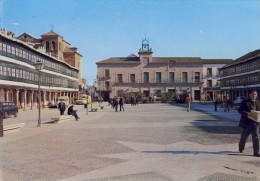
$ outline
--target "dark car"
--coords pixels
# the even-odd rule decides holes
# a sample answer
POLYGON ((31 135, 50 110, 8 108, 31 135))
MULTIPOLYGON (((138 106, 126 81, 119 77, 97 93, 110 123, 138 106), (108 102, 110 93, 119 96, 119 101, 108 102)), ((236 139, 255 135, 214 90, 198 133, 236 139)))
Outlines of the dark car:
POLYGON ((49 107, 47 108, 58 108, 58 105, 53 103, 49 102, 47 106, 49 107))
POLYGON ((4 117, 5 119, 12 115, 14 115, 14 117, 17 117, 18 115, 18 108, 14 102, 0 102, 0 109, 3 110, 4 114, 4 117))
POLYGON ((186 102, 186 97, 189 95, 185 94, 182 94, 178 95, 175 99, 176 104, 177 103, 181 103, 181 104, 186 102))

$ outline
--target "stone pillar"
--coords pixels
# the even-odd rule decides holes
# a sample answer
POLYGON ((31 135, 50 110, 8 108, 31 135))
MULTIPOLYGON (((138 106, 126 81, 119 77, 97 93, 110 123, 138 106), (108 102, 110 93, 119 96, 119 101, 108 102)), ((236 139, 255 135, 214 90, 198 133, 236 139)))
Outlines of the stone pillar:
POLYGON ((43 91, 42 105, 42 108, 45 108, 46 102, 46 92, 43 91))
POLYGON ((5 101, 5 94, 4 89, 0 89, 0 101, 5 101))
POLYGON ((70 101, 73 105, 74 103, 73 97, 71 91, 69 94, 69 99, 72 101, 70 101))
POLYGON ((9 90, 6 90, 6 101, 9 102, 9 90))
POLYGON ((27 103, 27 90, 24 90, 23 97, 24 104, 23 105, 23 109, 25 112, 25 110, 27 103))
POLYGON ((18 108, 20 107, 19 102, 19 90, 16 90, 16 104, 18 108))
POLYGON ((75 94, 76 93, 72 92, 71 95, 73 102, 74 105, 75 103, 75 94))
POLYGON ((10 97, 10 101, 14 102, 13 91, 11 88, 10 92, 10 96, 8 97, 10 97))
POLYGON ((54 95, 54 103, 58 103, 56 102, 57 98, 57 92, 55 92, 54 95))
POLYGON ((39 94, 38 96, 38 92, 39 91, 35 92, 35 96, 36 95, 34 100, 35 102, 33 103, 37 106, 36 107, 40 106, 38 104, 38 100, 39 94))
POLYGON ((33 100, 34 92, 35 91, 31 90, 30 97, 30 101, 31 107, 30 105, 32 111, 33 107, 33 100))
POLYGON ((51 102, 51 92, 49 90, 49 96, 48 101, 51 102))

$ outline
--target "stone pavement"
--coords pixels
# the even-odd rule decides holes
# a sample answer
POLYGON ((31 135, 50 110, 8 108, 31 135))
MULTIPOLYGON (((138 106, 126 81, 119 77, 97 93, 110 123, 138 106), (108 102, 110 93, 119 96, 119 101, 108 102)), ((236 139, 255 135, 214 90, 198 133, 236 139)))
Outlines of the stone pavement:
MULTIPOLYGON (((33 108, 33 110, 32 110, 29 108, 24 111, 23 109, 19 109, 18 113, 18 117, 16 118, 13 116, 9 117, 8 119, 4 119, 3 123, 4 125, 4 126, 22 123, 26 123, 27 127, 29 123, 29 125, 33 126, 33 125, 37 126, 38 122, 38 110, 37 108, 33 108)), ((55 108, 50 109, 48 108, 45 108, 41 109, 41 122, 44 123, 51 121, 51 117, 55 116, 59 116, 60 113, 58 109, 53 109, 55 108)), ((79 115, 85 116, 86 114, 86 110, 84 107, 84 105, 75 105, 73 109, 78 110, 79 115)), ((93 103, 93 108, 98 108, 98 104, 97 103, 93 103)), ((90 106, 89 104, 88 109, 90 112, 90 106)), ((65 114, 67 114, 67 110, 66 108, 65 114)))
MULTIPOLYGON (((195 102, 191 104, 191 111, 200 111, 208 114, 220 119, 223 119, 231 121, 236 122, 240 119, 240 115, 236 109, 229 108, 229 112, 224 112, 224 109, 223 109, 220 104, 217 109, 217 112, 215 112, 214 105, 213 103, 201 103, 195 102)), ((184 104, 176 104, 174 105, 179 106, 186 107, 186 105, 184 104)))
MULTIPOLYGON (((29 115, 25 112, 19 114, 19 120, 11 117, 10 122, 26 122, 26 126, 18 132, 6 135, 0 139, 0 180, 75 180, 98 181, 149 181, 193 181, 217 180, 240 181, 260 181, 260 159, 252 156, 252 142, 248 143, 243 154, 238 153, 237 143, 240 135, 238 124, 239 114, 234 109, 230 112, 214 111, 212 105, 202 105, 198 103, 193 103, 191 112, 187 112, 184 105, 158 104, 141 104, 137 106, 125 105, 125 112, 116 112, 107 106, 102 110, 86 114, 83 106, 77 106, 78 112, 81 117, 80 121, 70 121, 58 124, 43 124, 41 128, 37 128, 37 110, 32 110, 29 115)), ((45 110, 43 120, 47 121, 52 115, 57 115, 57 110, 45 110)))

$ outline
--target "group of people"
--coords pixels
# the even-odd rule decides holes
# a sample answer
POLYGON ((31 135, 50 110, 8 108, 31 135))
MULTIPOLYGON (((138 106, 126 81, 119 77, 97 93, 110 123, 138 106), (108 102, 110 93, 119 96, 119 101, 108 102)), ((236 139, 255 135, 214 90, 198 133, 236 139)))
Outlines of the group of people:
MULTIPOLYGON (((224 111, 225 112, 230 111, 230 109, 229 108, 231 103, 229 99, 228 100, 226 96, 223 96, 223 102, 222 100, 224 111)), ((215 112, 219 111, 217 110, 218 106, 218 105, 220 102, 218 97, 216 96, 213 101, 214 105, 215 112)))
POLYGON ((131 96, 130 98, 130 102, 132 106, 137 105, 138 105, 138 97, 136 96, 131 96))
POLYGON ((123 97, 115 97, 113 98, 108 100, 108 102, 111 106, 111 108, 115 109, 115 112, 118 112, 118 105, 120 109, 120 111, 124 111, 124 102, 125 102, 123 97))
MULTIPOLYGON (((74 106, 73 104, 69 106, 68 109, 67 114, 70 115, 74 116, 76 121, 80 119, 80 118, 77 114, 76 110, 74 110, 74 106)), ((61 101, 60 103, 59 101, 58 107, 60 111, 60 115, 64 115, 64 113, 66 109, 66 107, 65 102, 61 101)))

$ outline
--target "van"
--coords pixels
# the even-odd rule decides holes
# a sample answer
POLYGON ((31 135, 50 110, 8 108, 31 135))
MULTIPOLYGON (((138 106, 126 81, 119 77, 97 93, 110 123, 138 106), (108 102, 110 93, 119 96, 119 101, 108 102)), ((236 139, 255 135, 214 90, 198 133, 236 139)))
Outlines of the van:
POLYGON ((91 104, 92 102, 91 96, 87 95, 83 95, 83 97, 86 101, 87 104, 91 104))
POLYGON ((70 103, 69 98, 68 96, 62 96, 58 97, 58 105, 59 103, 60 102, 64 102, 66 106, 67 107, 68 107, 70 103))

